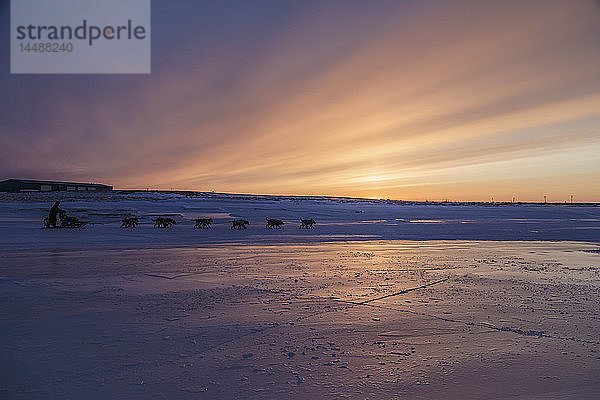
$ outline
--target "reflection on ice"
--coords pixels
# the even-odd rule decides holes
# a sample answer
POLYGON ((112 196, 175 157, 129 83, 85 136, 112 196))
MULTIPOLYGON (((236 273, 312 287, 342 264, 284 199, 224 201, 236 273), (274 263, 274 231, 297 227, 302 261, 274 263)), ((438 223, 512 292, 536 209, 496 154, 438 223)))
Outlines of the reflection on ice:
POLYGON ((0 372, 11 379, 0 381, 0 398, 55 398, 58 392, 66 398, 111 398, 117 393, 124 398, 269 398, 505 398, 509 387, 512 398, 599 398, 600 292, 600 264, 597 207, 539 207, 419 206, 357 201, 266 199, 259 196, 242 198, 114 193, 109 196, 66 196, 63 207, 97 223, 82 231, 41 230, 39 222, 49 199, 37 194, 20 200, 9 196, 0 201, 0 251, 0 302, 2 357, 9 369, 0 372), (149 215, 174 215, 178 224, 170 230, 153 230, 149 215), (118 229, 122 212, 142 217, 138 229, 118 229), (212 217, 216 222, 211 229, 193 229, 193 217, 212 217), (249 219, 248 230, 230 231, 228 217, 249 219), (265 217, 285 220, 284 230, 266 230, 265 217), (315 229, 299 229, 300 218, 315 218, 315 229))
POLYGON ((426 241, 357 241, 289 244, 220 244, 170 248, 107 249, 83 247, 70 250, 12 250, 0 254, 0 315, 4 316, 0 339, 5 345, 5 358, 29 364, 28 374, 20 376, 7 390, 11 394, 35 391, 43 398, 52 393, 82 393, 89 383, 88 374, 100 374, 108 384, 95 387, 100 398, 117 392, 130 399, 145 398, 144 384, 154 393, 177 393, 177 398, 195 398, 191 394, 204 393, 211 398, 325 398, 332 383, 337 397, 370 392, 372 397, 393 398, 404 388, 425 398, 436 398, 450 390, 465 398, 498 397, 507 385, 522 394, 553 392, 556 381, 582 399, 599 390, 596 379, 600 364, 596 351, 600 341, 598 291, 600 287, 600 258, 597 244, 567 242, 426 241), (504 381, 499 387, 472 384, 484 369, 493 372, 494 381, 504 381), (26 379, 31 374, 45 377, 43 381, 26 379))

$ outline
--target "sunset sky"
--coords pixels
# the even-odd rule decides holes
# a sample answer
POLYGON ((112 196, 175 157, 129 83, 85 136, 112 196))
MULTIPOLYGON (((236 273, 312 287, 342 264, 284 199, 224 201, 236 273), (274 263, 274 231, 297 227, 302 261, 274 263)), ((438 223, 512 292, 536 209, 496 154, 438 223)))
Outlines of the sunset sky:
POLYGON ((34 178, 104 182, 119 188, 186 189, 224 192, 337 195, 415 200, 507 200, 540 201, 546 194, 549 201, 565 201, 572 193, 578 201, 600 201, 600 3, 591 0, 417 1, 384 0, 152 1, 152 73, 148 75, 11 75, 9 50, 10 2, 0 0, 0 92, 0 178, 34 178))

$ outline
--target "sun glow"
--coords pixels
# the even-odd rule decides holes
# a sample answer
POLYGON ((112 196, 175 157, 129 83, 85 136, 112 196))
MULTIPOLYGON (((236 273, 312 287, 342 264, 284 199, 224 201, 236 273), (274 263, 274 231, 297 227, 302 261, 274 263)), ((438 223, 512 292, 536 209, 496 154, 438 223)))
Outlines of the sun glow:
MULTIPOLYGON (((596 37, 600 37, 599 8, 592 2, 546 2, 544 7, 531 3, 463 1, 456 4, 387 2, 366 9, 349 5, 323 4, 318 14, 291 14, 286 24, 269 26, 269 35, 249 42, 248 35, 234 32, 259 32, 266 27, 249 21, 221 22, 235 33, 223 40, 224 30, 214 34, 215 23, 197 16, 187 29, 205 29, 188 44, 198 52, 184 51, 157 61, 150 82, 139 80, 115 100, 113 86, 95 82, 83 102, 80 87, 51 90, 52 99, 45 98, 46 114, 25 124, 9 103, 2 109, 13 138, 0 137, 7 173, 28 177, 43 169, 48 175, 108 182, 122 188, 166 188, 232 192, 284 194, 311 194, 408 199, 512 200, 539 200, 545 194, 556 200, 567 200, 573 193, 581 201, 600 201, 600 130, 600 58, 596 37)), ((183 9, 180 18, 188 21, 183 9)))

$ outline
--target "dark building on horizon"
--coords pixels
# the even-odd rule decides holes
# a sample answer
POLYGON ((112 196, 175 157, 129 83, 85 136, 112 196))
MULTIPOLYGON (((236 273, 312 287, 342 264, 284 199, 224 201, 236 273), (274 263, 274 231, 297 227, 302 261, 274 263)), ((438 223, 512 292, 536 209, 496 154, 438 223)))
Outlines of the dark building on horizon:
POLYGON ((92 192, 101 192, 112 191, 113 187, 109 185, 90 183, 67 182, 57 181, 30 180, 26 179, 8 179, 0 182, 0 192, 10 192, 14 193, 21 192, 51 192, 55 191, 92 192))

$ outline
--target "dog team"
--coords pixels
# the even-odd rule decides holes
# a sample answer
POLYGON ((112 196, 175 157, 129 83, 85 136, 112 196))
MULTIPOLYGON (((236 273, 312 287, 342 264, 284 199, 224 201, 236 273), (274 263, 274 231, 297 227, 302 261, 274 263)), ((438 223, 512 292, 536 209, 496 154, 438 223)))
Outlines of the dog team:
MULTIPOLYGON (((49 216, 44 219, 44 228, 75 228, 84 226, 88 222, 83 222, 76 218, 67 216, 65 211, 59 208, 59 204, 58 200, 49 211, 49 216), (60 216, 61 224, 57 226, 57 215, 60 216)), ((160 216, 152 220, 154 223, 154 228, 169 228, 177 224, 173 218, 160 216)), ((195 222, 194 229, 208 229, 212 227, 213 222, 212 218, 199 218, 192 220, 195 222)), ((120 228, 137 228, 140 218, 138 217, 125 216, 122 221, 120 228)), ((266 229, 282 229, 284 224, 284 220, 270 218, 266 217, 266 229)), ((245 229, 249 226, 249 221, 241 219, 232 220, 230 229, 240 230, 245 229)), ((315 219, 300 219, 300 229, 314 229, 315 219)))

